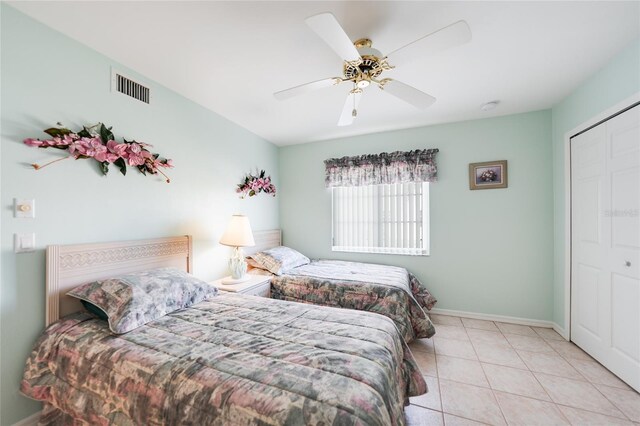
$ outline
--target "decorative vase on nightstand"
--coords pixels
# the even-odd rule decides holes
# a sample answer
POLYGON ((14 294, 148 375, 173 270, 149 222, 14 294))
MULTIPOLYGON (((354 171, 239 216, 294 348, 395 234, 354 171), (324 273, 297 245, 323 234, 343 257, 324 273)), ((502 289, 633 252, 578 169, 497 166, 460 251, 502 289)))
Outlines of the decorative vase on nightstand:
POLYGON ((247 269, 247 265, 242 251, 242 247, 253 246, 255 245, 249 220, 245 215, 233 215, 231 220, 225 232, 220 240, 220 244, 234 247, 233 254, 229 261, 229 266, 232 276, 223 280, 223 284, 235 284, 245 282, 251 278, 246 273, 247 269))
POLYGON ((244 255, 241 247, 234 247, 233 254, 229 261, 229 268, 231 272, 231 278, 226 280, 225 284, 246 282, 250 277, 246 274, 247 270, 247 264, 244 258, 244 255))

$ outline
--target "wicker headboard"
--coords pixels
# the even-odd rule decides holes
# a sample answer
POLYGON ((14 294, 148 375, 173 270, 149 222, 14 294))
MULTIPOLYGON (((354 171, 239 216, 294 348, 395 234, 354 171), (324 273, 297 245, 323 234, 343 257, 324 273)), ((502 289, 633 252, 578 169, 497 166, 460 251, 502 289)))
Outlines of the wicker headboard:
POLYGON ((273 230, 261 231, 257 231, 253 233, 256 245, 252 247, 247 247, 243 248, 244 255, 248 255, 256 253, 260 251, 279 246, 281 245, 281 229, 275 229, 273 230))
MULTIPOLYGON (((174 237, 118 242, 72 245, 51 245, 46 248, 46 325, 53 323, 63 316, 81 310, 81 304, 77 299, 67 296, 66 293, 80 284, 123 274, 161 267, 176 267, 192 273, 192 241, 191 236, 174 237)), ((245 254, 251 254, 281 245, 281 230, 258 231, 254 233, 255 246, 245 248, 245 254)))
POLYGON ((148 269, 167 267, 176 267, 188 272, 192 272, 192 236, 182 236, 164 238, 119 242, 73 245, 56 245, 48 246, 46 252, 46 326, 66 315, 81 310, 81 304, 77 299, 66 296, 66 292, 83 283, 148 269))

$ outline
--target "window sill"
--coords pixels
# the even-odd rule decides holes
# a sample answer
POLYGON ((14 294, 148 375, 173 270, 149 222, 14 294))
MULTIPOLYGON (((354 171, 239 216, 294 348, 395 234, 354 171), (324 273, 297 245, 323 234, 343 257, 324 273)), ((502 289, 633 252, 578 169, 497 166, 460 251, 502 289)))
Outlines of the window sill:
POLYGON ((430 254, 428 250, 424 249, 400 249, 382 248, 360 247, 352 247, 332 246, 332 252, 349 252, 353 253, 374 254, 387 254, 394 255, 417 256, 429 256, 430 254))

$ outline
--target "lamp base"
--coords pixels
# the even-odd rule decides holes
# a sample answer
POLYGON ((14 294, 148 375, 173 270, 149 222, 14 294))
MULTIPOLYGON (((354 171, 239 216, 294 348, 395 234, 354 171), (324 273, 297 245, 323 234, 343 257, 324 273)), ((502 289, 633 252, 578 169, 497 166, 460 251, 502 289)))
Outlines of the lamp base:
POLYGON ((244 276, 237 279, 230 277, 223 278, 220 282, 225 285, 230 285, 243 283, 249 281, 252 277, 247 274, 244 275, 244 276))

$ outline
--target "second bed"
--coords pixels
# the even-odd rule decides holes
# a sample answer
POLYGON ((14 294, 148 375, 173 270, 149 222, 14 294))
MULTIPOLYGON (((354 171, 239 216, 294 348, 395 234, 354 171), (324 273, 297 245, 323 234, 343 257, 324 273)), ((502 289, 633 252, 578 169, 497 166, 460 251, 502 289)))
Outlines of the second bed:
POLYGON ((435 335, 435 329, 428 315, 436 300, 421 282, 411 273, 404 268, 386 265, 330 260, 318 260, 312 261, 296 251, 287 247, 278 246, 251 254, 249 262, 252 272, 272 275, 271 282, 271 297, 277 299, 373 312, 386 316, 393 320, 405 340, 409 342, 417 338, 427 338, 435 335))

